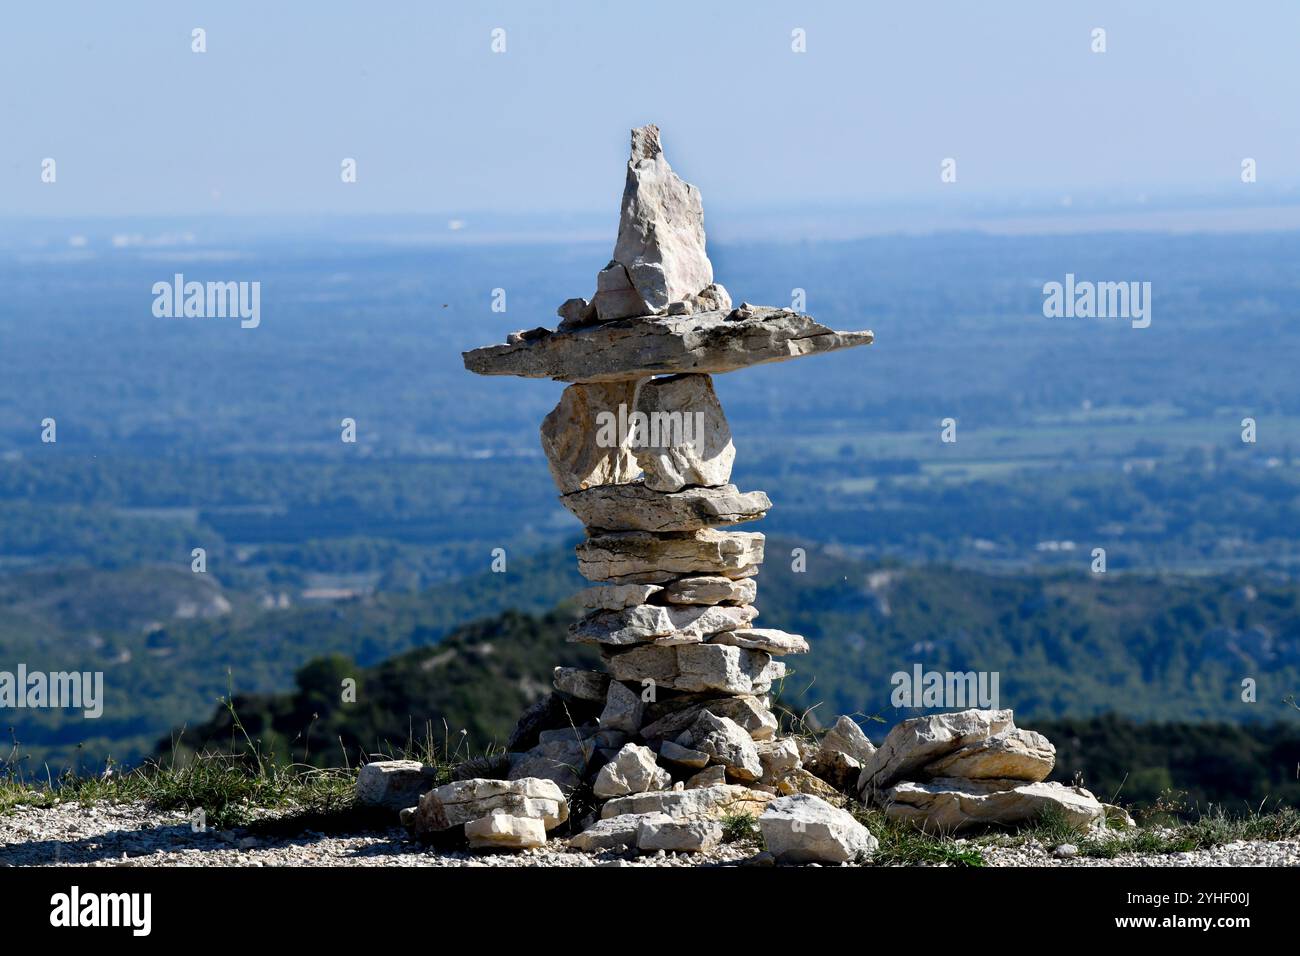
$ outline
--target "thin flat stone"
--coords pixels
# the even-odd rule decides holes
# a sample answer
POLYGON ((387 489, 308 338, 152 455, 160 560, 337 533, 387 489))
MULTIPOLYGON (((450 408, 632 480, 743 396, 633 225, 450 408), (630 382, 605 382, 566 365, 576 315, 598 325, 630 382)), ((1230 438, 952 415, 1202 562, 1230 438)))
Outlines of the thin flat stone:
POLYGON ((588 529, 608 531, 639 531, 658 532, 691 531, 706 527, 726 526, 763 518, 771 506, 769 497, 762 491, 740 493, 734 484, 717 487, 696 487, 670 493, 655 491, 638 481, 633 483, 601 485, 561 496, 560 500, 588 529))
POLYGON ((764 535, 753 532, 725 532, 702 528, 698 531, 663 534, 644 532, 622 532, 593 535, 576 547, 580 573, 589 580, 616 583, 650 583, 661 584, 679 577, 700 574, 740 578, 754 576, 763 559, 764 535))
POLYGON ((872 331, 836 332, 816 322, 812 317, 781 308, 753 307, 748 318, 728 319, 737 312, 711 311, 684 316, 640 316, 562 332, 538 333, 512 343, 484 347, 463 353, 465 368, 477 374, 547 378, 570 382, 591 382, 636 379, 652 375, 689 372, 717 374, 756 365, 871 344, 874 338, 872 331))
POLYGON ((728 629, 726 633, 716 633, 709 637, 709 642, 756 650, 761 650, 774 655, 807 653, 809 647, 806 639, 799 635, 769 628, 741 628, 728 629))

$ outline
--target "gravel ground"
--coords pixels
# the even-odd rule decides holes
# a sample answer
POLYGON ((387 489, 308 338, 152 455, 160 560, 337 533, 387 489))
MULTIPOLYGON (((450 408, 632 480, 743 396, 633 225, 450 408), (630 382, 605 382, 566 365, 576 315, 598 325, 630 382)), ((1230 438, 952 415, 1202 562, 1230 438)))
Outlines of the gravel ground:
MULTIPOLYGON (((343 835, 306 832, 294 838, 275 840, 251 837, 242 831, 194 831, 183 813, 158 813, 138 804, 103 805, 85 808, 74 803, 56 807, 19 809, 0 818, 0 866, 396 866, 663 866, 736 865, 752 857, 754 849, 728 845, 703 855, 588 853, 569 852, 560 840, 524 853, 473 854, 429 849, 409 840, 403 829, 343 835)), ((1300 866, 1300 839, 1271 843, 1234 843, 1208 850, 1168 855, 1130 855, 1113 859, 1079 858, 1061 860, 1039 846, 981 848, 991 866, 1300 866)))

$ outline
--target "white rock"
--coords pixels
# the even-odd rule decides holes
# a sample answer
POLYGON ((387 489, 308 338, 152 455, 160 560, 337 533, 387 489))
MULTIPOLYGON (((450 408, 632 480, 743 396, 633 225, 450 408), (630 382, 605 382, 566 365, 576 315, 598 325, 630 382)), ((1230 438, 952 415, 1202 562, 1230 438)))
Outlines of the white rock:
POLYGON ((542 820, 528 817, 516 817, 499 811, 488 816, 465 824, 464 831, 470 848, 529 849, 545 845, 547 839, 545 827, 542 820))
POLYGON ((733 784, 723 784, 718 786, 654 791, 611 799, 604 804, 601 811, 602 818, 609 818, 625 814, 665 813, 675 819, 689 819, 705 817, 720 818, 729 814, 746 813, 757 816, 773 798, 772 794, 733 784))
POLYGON ((699 769, 703 768, 709 764, 709 754, 680 745, 670 740, 664 740, 659 751, 659 759, 678 765, 699 769))
POLYGON ((801 767, 800 753, 796 742, 792 737, 779 740, 758 741, 754 745, 762 768, 761 783, 766 786, 773 786, 791 771, 801 767))
MULTIPOLYGON (((645 531, 658 533, 696 530, 706 527, 726 526, 762 518, 771 506, 771 501, 764 492, 740 492, 735 485, 727 484, 714 488, 685 488, 677 492, 663 492, 650 489, 643 480, 629 483, 597 486, 562 496, 560 500, 588 529, 596 531, 645 531)), ((715 603, 697 601, 680 603, 715 603)))
POLYGON ((640 695, 617 681, 611 680, 608 686, 605 706, 598 720, 601 729, 619 731, 633 735, 639 730, 643 717, 645 704, 640 695))
MULTIPOLYGON (((617 610, 647 603, 654 596, 664 590, 661 586, 648 584, 625 584, 621 585, 597 585, 578 592, 575 599, 581 606, 592 609, 617 610)), ((634 486, 604 486, 608 488, 634 486)))
POLYGON ((707 788, 726 784, 726 768, 721 765, 714 765, 705 768, 692 776, 685 781, 685 789, 707 788))
POLYGON ((661 813, 628 813, 599 820, 568 841, 568 847, 585 852, 593 852, 620 847, 636 847, 638 829, 644 822, 666 822, 673 818, 661 813))
POLYGON ((603 766, 597 775, 593 785, 593 794, 602 799, 667 788, 672 782, 670 774, 657 765, 655 754, 649 748, 629 743, 623 747, 611 761, 603 766))
POLYGON ((631 445, 635 458, 644 472, 644 484, 649 489, 664 492, 677 492, 687 486, 725 486, 729 482, 735 455, 730 430, 709 375, 684 374, 652 379, 642 384, 637 397, 637 410, 646 416, 648 434, 631 436, 631 445))
POLYGON ((734 646, 743 648, 761 650, 773 655, 796 654, 806 653, 809 649, 807 641, 800 635, 788 633, 777 629, 739 627, 712 634, 707 640, 712 643, 734 646))
POLYGON ((715 716, 707 711, 702 711, 688 732, 694 749, 706 754, 715 762, 726 767, 728 775, 738 781, 747 782, 759 779, 763 773, 763 765, 759 758, 754 742, 746 731, 732 720, 715 716))
POLYGON ((1053 770, 1055 759, 1055 748, 1044 736, 1035 732, 1012 727, 986 739, 975 742, 925 765, 920 774, 924 778, 1009 779, 1033 782, 1044 780, 1053 770))
POLYGON ((480 778, 452 782, 429 791, 420 800, 414 822, 416 832, 443 830, 487 817, 496 812, 541 820, 546 829, 554 828, 568 819, 568 804, 558 786, 550 780, 525 777, 508 781, 480 778))
POLYGON ((599 321, 606 322, 622 318, 646 315, 655 311, 647 305, 634 288, 624 266, 614 260, 597 274, 597 288, 591 303, 594 308, 599 321))
POLYGON ((541 429, 541 440, 553 481, 564 495, 594 486, 630 482, 639 475, 640 469, 630 447, 630 439, 619 445, 615 433, 613 445, 602 445, 602 430, 597 416, 607 412, 617 416, 619 405, 634 407, 637 383, 632 381, 571 385, 565 389, 557 406, 544 419, 541 429))
POLYGON ((433 787, 436 781, 436 769, 412 760, 392 760, 388 761, 376 761, 363 765, 358 773, 355 788, 355 801, 363 805, 384 807, 397 811, 417 805, 422 795, 433 787))
POLYGON ((696 853, 710 851, 721 843, 724 831, 722 821, 713 819, 677 820, 643 819, 638 830, 636 841, 637 848, 645 852, 659 851, 696 853))
POLYGON ((970 780, 951 778, 941 778, 926 782, 902 781, 884 793, 882 800, 888 819, 910 823, 931 832, 957 832, 985 825, 1009 826, 1035 822, 1045 810, 1057 810, 1070 826, 1085 827, 1093 825, 1105 818, 1105 808, 1089 791, 1052 782, 1029 782, 1010 780, 970 780))
POLYGON ((753 604, 757 591, 756 582, 751 578, 735 580, 720 576, 697 576, 677 579, 663 586, 663 597, 667 602, 675 604, 702 605, 730 604, 741 605, 753 604))
POLYGON ((657 126, 650 125, 633 130, 618 234, 613 259, 622 264, 648 312, 664 311, 670 303, 695 295, 713 282, 713 271, 705 250, 702 201, 698 190, 675 175, 663 153, 657 126))
POLYGON ((873 790, 883 789, 934 761, 972 743, 985 739, 1013 726, 1012 710, 970 710, 939 714, 906 720, 892 728, 879 748, 864 762, 859 781, 859 790, 865 801, 873 790))
POLYGON ((695 531, 660 534, 645 532, 625 532, 594 534, 576 547, 580 573, 589 580, 617 583, 642 583, 661 584, 679 577, 703 574, 739 578, 754 576, 763 559, 764 536, 760 533, 732 531, 726 532, 706 528, 695 531))
POLYGON ((693 692, 717 692, 736 695, 765 694, 773 681, 784 675, 784 666, 763 652, 712 644, 690 644, 675 646, 652 645, 639 645, 605 658, 606 666, 616 680, 637 684, 652 681, 661 688, 693 692))
POLYGON ((821 751, 843 753, 855 759, 859 764, 863 764, 875 753, 876 749, 859 725, 848 716, 840 716, 832 729, 825 734, 820 743, 821 751))
POLYGON ((648 708, 647 714, 653 720, 641 728, 641 735, 646 739, 674 738, 692 725, 702 710, 707 710, 716 716, 729 718, 744 728, 755 741, 772 738, 778 727, 778 720, 763 700, 753 696, 741 695, 685 704, 679 707, 664 704, 657 708, 648 708))
POLYGON ((878 847, 878 840, 846 811, 838 809, 818 797, 804 793, 774 799, 759 818, 759 827, 768 851, 774 854, 778 861, 788 863, 840 863, 852 861, 860 854, 870 854, 878 847))
POLYGON ((615 611, 597 610, 570 626, 570 640, 581 643, 619 646, 654 642, 660 644, 698 643, 717 632, 747 626, 757 615, 757 609, 751 606, 683 606, 639 605, 615 611))

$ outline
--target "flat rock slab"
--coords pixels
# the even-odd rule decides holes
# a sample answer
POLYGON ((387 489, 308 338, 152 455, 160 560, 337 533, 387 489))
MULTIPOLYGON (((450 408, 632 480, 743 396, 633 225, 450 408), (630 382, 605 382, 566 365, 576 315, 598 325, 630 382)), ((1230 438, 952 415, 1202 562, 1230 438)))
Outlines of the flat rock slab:
POLYGON ((706 528, 693 532, 658 534, 647 532, 622 532, 593 535, 576 547, 580 573, 589 580, 616 583, 641 583, 662 584, 679 577, 701 574, 738 578, 754 576, 763 559, 764 535, 754 532, 724 532, 706 528))
POLYGON ((1087 790, 1052 782, 1028 782, 1012 780, 970 780, 954 778, 940 778, 927 782, 904 781, 884 793, 883 801, 887 818, 937 832, 951 833, 989 825, 1011 826, 1032 823, 1045 811, 1057 810, 1070 826, 1085 827, 1099 823, 1106 815, 1105 807, 1087 790))
POLYGON ((569 630, 571 642, 620 646, 648 643, 665 644, 699 643, 717 632, 746 627, 759 613, 753 606, 639 605, 619 610, 597 610, 571 625, 569 630))
POLYGON ((563 332, 538 329, 508 344, 490 346, 463 353, 465 368, 477 374, 547 378, 570 382, 603 382, 642 378, 652 375, 682 373, 717 373, 873 343, 872 331, 837 332, 817 323, 812 317, 781 308, 753 307, 740 313, 719 311, 698 312, 687 316, 641 316, 563 332))
POLYGON ((607 531, 679 532, 762 519, 771 507, 771 501, 763 491, 740 493, 735 485, 728 484, 717 487, 695 487, 669 493, 652 490, 643 482, 600 485, 560 497, 560 502, 589 529, 607 531))
POLYGON ((722 784, 691 789, 654 791, 608 800, 601 809, 601 819, 608 819, 627 814, 647 814, 662 813, 675 820, 711 818, 718 819, 731 814, 747 813, 756 816, 764 810, 774 795, 740 785, 722 784))
POLYGON ((756 740, 771 739, 778 728, 777 718, 770 710, 764 700, 754 696, 742 695, 710 699, 675 701, 654 705, 647 709, 647 716, 651 722, 642 727, 640 733, 645 740, 673 738, 690 728, 703 710, 720 717, 727 717, 741 726, 756 740))
POLYGON ((799 635, 768 628, 740 628, 726 629, 726 633, 715 633, 709 637, 709 642, 762 651, 774 655, 807 653, 809 648, 806 639, 799 635))
POLYGON ((962 748, 925 766, 920 775, 927 778, 1008 779, 1036 782, 1046 779, 1054 767, 1055 748, 1046 737, 1036 732, 1017 728, 1009 728, 1000 733, 962 748))
POLYGON ((478 778, 453 782, 431 790, 421 798, 414 820, 414 827, 417 833, 443 830, 486 818, 498 813, 513 817, 523 817, 541 820, 545 829, 554 828, 568 819, 568 804, 559 788, 550 780, 528 777, 507 781, 478 778))

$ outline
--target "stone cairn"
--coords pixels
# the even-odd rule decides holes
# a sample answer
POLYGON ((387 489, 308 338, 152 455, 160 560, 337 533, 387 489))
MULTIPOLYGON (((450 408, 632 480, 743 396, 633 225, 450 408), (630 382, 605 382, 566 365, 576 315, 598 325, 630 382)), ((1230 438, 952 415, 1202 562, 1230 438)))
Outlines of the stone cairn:
MULTIPOLYGON (((793 310, 733 304, 706 255, 701 194, 674 173, 663 154, 657 127, 634 129, 613 259, 598 274, 592 299, 571 298, 558 307, 559 326, 512 333, 506 343, 464 353, 465 367, 474 373, 553 379, 570 383, 541 427, 542 444, 562 502, 586 526, 587 538, 576 548, 580 572, 594 584, 576 597, 587 613, 571 627, 571 640, 599 647, 605 671, 556 668, 553 692, 523 715, 501 759, 472 763, 461 779, 432 790, 427 768, 408 762, 382 762, 362 768, 358 799, 399 809, 418 835, 461 828, 471 847, 526 848, 545 844, 546 832, 565 822, 576 793, 593 802, 589 815, 571 825, 570 847, 591 851, 618 847, 686 852, 706 851, 722 841, 724 816, 746 813, 756 816, 768 850, 781 861, 843 862, 873 851, 876 840, 843 807, 846 792, 877 800, 885 782, 894 788, 905 771, 876 764, 898 757, 890 743, 912 720, 897 727, 879 754, 854 721, 842 717, 819 744, 780 735, 766 695, 787 670, 780 657, 809 651, 803 636, 755 626, 756 574, 765 554, 763 534, 723 529, 764 517, 771 503, 762 491, 743 492, 730 482, 735 447, 712 381, 713 374, 872 343, 871 331, 836 332, 793 310)), ((951 751, 976 740, 973 732, 948 735, 951 751)), ((944 748, 920 747, 932 761, 944 748)))

